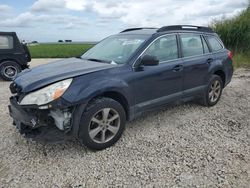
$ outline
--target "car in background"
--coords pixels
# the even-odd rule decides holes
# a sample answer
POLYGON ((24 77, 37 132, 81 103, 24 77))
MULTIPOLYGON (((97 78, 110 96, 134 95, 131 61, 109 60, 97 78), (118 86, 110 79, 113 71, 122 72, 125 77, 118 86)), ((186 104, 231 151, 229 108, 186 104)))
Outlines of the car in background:
POLYGON ((125 128, 126 120, 132 120, 143 113, 174 102, 197 100, 206 106, 214 106, 219 100, 223 90, 231 80, 233 72, 232 53, 226 49, 219 37, 211 28, 196 26, 167 26, 160 28, 133 28, 125 30, 118 34, 108 37, 90 49, 79 58, 71 58, 30 69, 20 74, 9 87, 13 95, 10 99, 9 112, 21 134, 38 141, 55 141, 66 138, 76 138, 89 148, 97 150, 106 148, 114 144, 121 136, 125 128))
POLYGON ((30 53, 26 45, 21 43, 18 38, 15 32, 0 32, 0 77, 1 77, 5 80, 10 81, 15 79, 18 73, 25 69, 29 67, 27 63, 31 61, 31 58, 30 53))

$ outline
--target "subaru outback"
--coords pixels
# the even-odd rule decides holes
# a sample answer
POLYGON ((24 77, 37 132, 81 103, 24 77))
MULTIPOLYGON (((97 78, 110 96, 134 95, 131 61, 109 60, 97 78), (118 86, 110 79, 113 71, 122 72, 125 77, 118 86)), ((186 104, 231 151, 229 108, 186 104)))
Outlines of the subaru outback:
POLYGON ((25 69, 29 67, 27 63, 31 61, 31 57, 28 49, 26 45, 21 43, 20 42, 15 32, 0 32, 0 77, 1 77, 5 80, 9 81, 14 80, 18 73, 25 69))
POLYGON ((15 126, 27 137, 37 141, 54 142, 75 138, 91 149, 98 150, 106 148, 118 141, 124 130, 126 121, 132 120, 143 113, 170 103, 183 101, 198 100, 205 106, 214 106, 219 100, 223 89, 231 80, 233 72, 232 53, 225 48, 219 37, 212 29, 207 27, 175 25, 176 26, 165 26, 161 28, 135 28, 127 29, 118 34, 109 37, 103 40, 90 49, 80 57, 67 59, 29 69, 19 74, 9 87, 13 95, 10 99, 9 111, 15 126))

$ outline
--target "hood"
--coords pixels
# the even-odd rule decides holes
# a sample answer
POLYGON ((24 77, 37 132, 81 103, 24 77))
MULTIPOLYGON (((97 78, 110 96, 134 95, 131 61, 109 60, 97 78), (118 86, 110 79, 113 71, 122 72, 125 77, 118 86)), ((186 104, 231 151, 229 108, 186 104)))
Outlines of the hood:
POLYGON ((15 80, 11 85, 11 90, 13 93, 13 87, 18 88, 14 90, 17 90, 26 93, 58 81, 74 77, 93 72, 115 67, 116 65, 107 64, 80 59, 76 58, 68 58, 70 59, 61 60, 51 63, 43 65, 41 65, 31 69, 28 69, 20 73, 15 80))

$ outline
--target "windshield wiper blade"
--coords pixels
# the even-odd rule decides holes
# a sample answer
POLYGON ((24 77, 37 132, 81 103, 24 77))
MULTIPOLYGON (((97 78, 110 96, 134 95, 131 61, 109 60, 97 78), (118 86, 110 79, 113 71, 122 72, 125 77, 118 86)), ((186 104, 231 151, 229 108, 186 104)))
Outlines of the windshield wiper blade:
POLYGON ((99 59, 93 58, 89 58, 86 60, 92 61, 104 63, 109 63, 111 62, 99 59))

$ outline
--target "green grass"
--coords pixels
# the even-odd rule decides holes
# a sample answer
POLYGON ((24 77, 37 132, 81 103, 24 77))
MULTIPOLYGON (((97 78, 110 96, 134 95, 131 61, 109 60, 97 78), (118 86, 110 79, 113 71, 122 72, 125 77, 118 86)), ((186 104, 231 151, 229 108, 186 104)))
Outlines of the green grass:
POLYGON ((236 53, 233 58, 233 63, 235 68, 244 67, 249 68, 250 66, 250 54, 248 55, 247 55, 243 53, 236 53))
POLYGON ((230 49, 235 52, 242 53, 249 53, 250 51, 250 4, 248 7, 239 14, 234 17, 229 19, 225 19, 214 21, 213 26, 212 24, 213 29, 217 32, 226 46, 230 49))
POLYGON ((89 49, 89 48, 93 46, 92 44, 39 44, 37 45, 29 46, 29 48, 32 58, 63 58, 74 57, 79 56, 89 49))
POLYGON ((217 20, 214 21, 211 26, 219 35, 227 48, 229 49, 233 52, 234 56, 233 61, 234 59, 234 65, 236 68, 239 67, 250 67, 250 3, 249 6, 244 10, 234 17, 233 18, 217 20))

